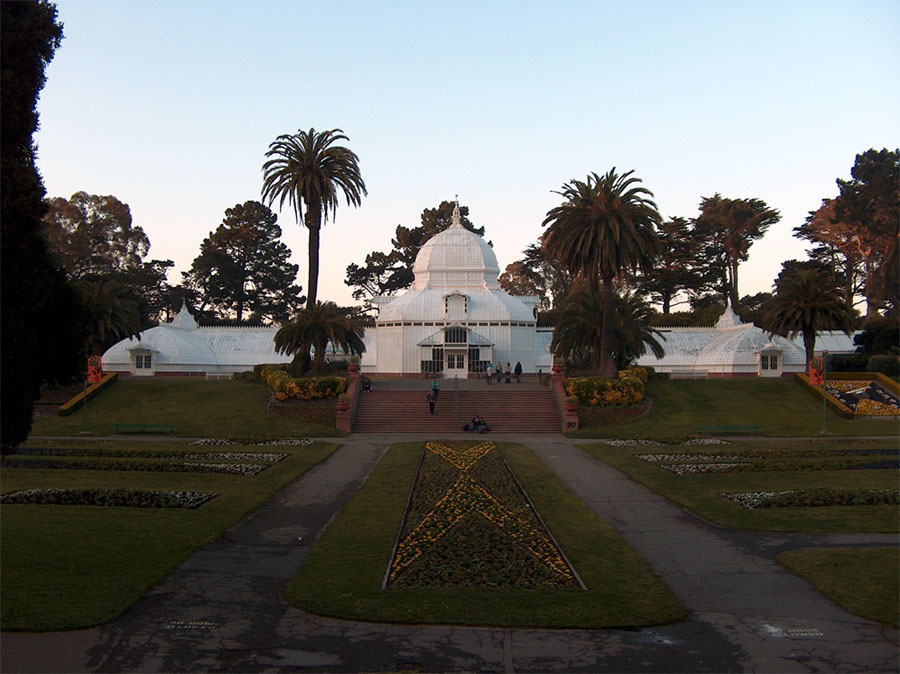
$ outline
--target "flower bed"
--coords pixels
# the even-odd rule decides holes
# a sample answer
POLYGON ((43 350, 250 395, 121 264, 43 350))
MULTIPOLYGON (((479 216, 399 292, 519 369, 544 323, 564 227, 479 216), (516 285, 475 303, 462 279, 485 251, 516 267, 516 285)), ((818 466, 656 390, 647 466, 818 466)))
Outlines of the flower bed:
POLYGON ((892 449, 829 450, 822 449, 800 450, 734 449, 700 454, 680 452, 635 455, 641 460, 659 464, 664 469, 678 475, 691 475, 701 473, 725 472, 808 471, 897 469, 900 465, 897 457, 900 451, 892 449))
POLYGON ((423 454, 388 574, 387 585, 393 587, 581 587, 573 571, 539 518, 493 443, 444 443, 428 442, 423 454))
POLYGON ((27 489, 0 495, 0 503, 7 504, 76 505, 119 507, 158 508, 184 508, 195 509, 216 497, 216 493, 210 493, 175 491, 160 491, 112 489, 27 489))
POLYGON ((900 505, 900 490, 845 489, 818 488, 812 489, 771 492, 724 493, 720 495, 748 509, 775 507, 815 507, 869 505, 900 505))
POLYGON ((900 403, 895 395, 877 382, 869 380, 829 380, 826 385, 828 393, 849 409, 857 416, 900 416, 900 403))
POLYGON ((11 456, 0 459, 0 467, 6 468, 83 470, 137 471, 154 472, 215 473, 247 475, 255 475, 266 469, 269 464, 244 463, 201 463, 159 460, 155 461, 137 460, 68 459, 19 457, 11 456))

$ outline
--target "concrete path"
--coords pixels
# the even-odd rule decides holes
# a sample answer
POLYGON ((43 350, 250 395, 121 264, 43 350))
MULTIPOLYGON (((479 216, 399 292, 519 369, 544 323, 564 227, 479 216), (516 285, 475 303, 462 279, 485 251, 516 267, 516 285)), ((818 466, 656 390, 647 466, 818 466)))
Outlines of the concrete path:
POLYGON ((898 671, 898 631, 849 615, 823 598, 804 581, 783 570, 773 559, 783 549, 824 545, 897 544, 897 536, 757 534, 720 529, 699 520, 577 448, 576 442, 560 436, 500 437, 529 445, 597 514, 618 530, 644 556, 693 612, 690 618, 675 625, 637 630, 566 631, 365 624, 315 617, 289 607, 281 599, 281 591, 333 516, 351 498, 387 448, 395 442, 423 437, 356 435, 328 459, 278 494, 272 501, 199 552, 116 622, 96 629, 51 634, 2 634, 0 668, 3 672, 296 671, 349 672, 367 671, 640 672, 717 672, 898 671))

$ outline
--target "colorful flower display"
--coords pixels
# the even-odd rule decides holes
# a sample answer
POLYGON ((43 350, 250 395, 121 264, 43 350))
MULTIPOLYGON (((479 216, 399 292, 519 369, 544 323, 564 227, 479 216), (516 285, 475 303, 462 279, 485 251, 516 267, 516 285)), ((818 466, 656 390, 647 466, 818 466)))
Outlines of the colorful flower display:
POLYGON ((578 583, 572 570, 534 512, 492 442, 459 444, 429 442, 410 499, 410 505, 388 576, 388 585, 468 585, 536 587, 546 585, 577 587, 578 583))

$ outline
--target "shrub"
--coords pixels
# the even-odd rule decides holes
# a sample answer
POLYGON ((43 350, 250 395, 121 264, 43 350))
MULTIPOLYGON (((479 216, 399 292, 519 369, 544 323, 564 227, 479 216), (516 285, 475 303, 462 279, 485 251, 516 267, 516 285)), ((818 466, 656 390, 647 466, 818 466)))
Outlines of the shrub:
POLYGON ((345 393, 341 393, 337 398, 339 403, 350 403, 352 399, 349 395, 345 393))
POLYGON ((636 378, 610 379, 596 376, 568 379, 566 383, 566 390, 568 394, 578 398, 580 404, 586 406, 616 406, 633 405, 642 401, 644 396, 644 386, 642 381, 636 378))
POLYGON ((652 372, 650 371, 653 369, 635 365, 633 365, 618 371, 618 379, 638 379, 645 385, 652 372))
POLYGON ((257 375, 255 375, 253 371, 245 371, 243 372, 236 372, 232 375, 232 379, 235 381, 250 383, 257 381, 258 379, 257 375))
POLYGON ((294 378, 280 366, 264 366, 260 372, 260 379, 266 383, 272 390, 277 400, 285 400, 289 398, 304 400, 334 398, 345 391, 347 383, 346 378, 340 377, 326 377, 294 378))
POLYGON ((866 367, 866 372, 879 372, 888 376, 897 376, 900 372, 900 363, 896 357, 888 354, 872 355, 868 360, 866 367))

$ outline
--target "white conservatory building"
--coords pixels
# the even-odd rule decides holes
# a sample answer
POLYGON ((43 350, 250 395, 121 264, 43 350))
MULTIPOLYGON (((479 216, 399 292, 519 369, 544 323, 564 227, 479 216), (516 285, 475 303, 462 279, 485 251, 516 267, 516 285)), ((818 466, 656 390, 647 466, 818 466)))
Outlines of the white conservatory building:
MULTIPOLYGON (((728 377, 775 377, 806 371, 805 352, 801 335, 793 340, 770 334, 752 323, 744 324, 728 305, 714 327, 659 328, 661 334, 658 338, 666 353, 660 360, 649 352, 637 360, 638 365, 653 366, 658 373, 667 373, 673 377, 707 378, 728 377)), ((852 333, 848 335, 840 331, 824 331, 816 334, 816 355, 825 350, 834 353, 852 353, 855 349, 852 333)))
MULTIPOLYGON (((419 251, 413 267, 414 281, 410 289, 395 297, 375 297, 378 312, 375 329, 365 332, 366 351, 361 358, 362 373, 375 374, 457 377, 479 376, 490 362, 521 364, 524 372, 536 372, 541 366, 535 337, 537 297, 510 296, 498 284, 499 268, 493 249, 482 238, 462 226, 457 203, 454 208, 451 226, 426 242, 419 251)), ((543 369, 549 371, 549 361, 543 369)))
MULTIPOLYGON (((367 328, 364 338, 366 349, 360 360, 363 374, 420 377, 479 377, 489 363, 521 363, 524 373, 550 372, 552 328, 536 327, 537 297, 508 295, 498 284, 499 268, 493 249, 479 236, 463 228, 457 204, 450 227, 432 238, 421 247, 413 267, 415 279, 410 289, 396 296, 374 298, 378 309, 375 328, 367 328)), ((138 376, 226 376, 251 369, 258 363, 289 363, 292 357, 277 353, 273 342, 278 327, 200 327, 184 306, 173 320, 115 344, 103 354, 103 370, 138 376)), ((805 357, 801 336, 794 340, 771 335, 752 324, 743 324, 728 306, 716 325, 708 328, 660 328, 660 339, 666 354, 659 360, 649 352, 637 362, 674 377, 780 376, 805 371, 805 357)), ((853 353, 853 337, 840 332, 822 332, 817 335, 816 352, 853 353)))
POLYGON ((143 331, 138 338, 127 338, 110 347, 102 356, 103 371, 140 376, 230 376, 234 373, 250 370, 257 363, 289 363, 293 358, 276 352, 274 342, 276 327, 200 327, 185 306, 171 321, 143 331))

